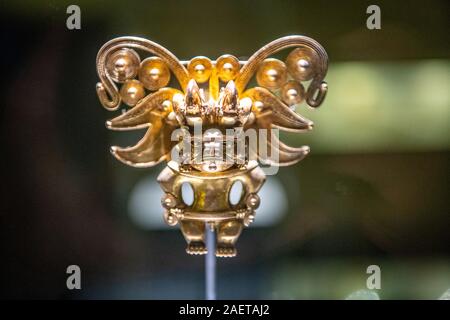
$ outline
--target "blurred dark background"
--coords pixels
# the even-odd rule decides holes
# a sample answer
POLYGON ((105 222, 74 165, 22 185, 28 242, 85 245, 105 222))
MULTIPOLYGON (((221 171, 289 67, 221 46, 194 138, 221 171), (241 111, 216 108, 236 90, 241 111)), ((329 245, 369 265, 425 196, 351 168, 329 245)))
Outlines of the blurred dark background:
POLYGON ((382 273, 382 289, 377 291, 382 299, 436 299, 450 287, 450 248, 449 244, 450 94, 449 1, 266 1, 167 1, 1 1, 0 13, 2 77, 0 119, 1 164, 0 227, 0 297, 7 298, 73 299, 77 298, 200 299, 204 297, 203 257, 186 256, 184 239, 178 229, 164 227, 159 202, 160 193, 155 178, 165 165, 149 169, 134 169, 117 162, 108 151, 111 144, 125 145, 137 141, 142 132, 136 134, 108 132, 103 123, 114 115, 102 108, 95 93, 96 74, 95 59, 97 51, 107 41, 122 34, 142 36, 162 44, 183 60, 200 54, 214 59, 226 52, 245 58, 270 41, 288 34, 305 34, 320 42, 330 55, 329 94, 321 109, 311 111, 303 104, 296 110, 316 122, 315 130, 309 134, 284 137, 293 145, 310 144, 312 152, 308 158, 294 166, 283 169, 264 186, 263 204, 257 215, 258 224, 244 231, 238 243, 239 257, 218 261, 218 298, 313 299, 341 299, 366 286, 366 267, 372 264, 380 265, 382 273), (72 264, 80 265, 82 272, 82 290, 69 291, 66 287, 66 267, 72 264), (68 30, 66 8, 71 3, 81 7, 81 30, 68 30), (372 3, 381 7, 381 30, 368 30, 366 9, 372 3))

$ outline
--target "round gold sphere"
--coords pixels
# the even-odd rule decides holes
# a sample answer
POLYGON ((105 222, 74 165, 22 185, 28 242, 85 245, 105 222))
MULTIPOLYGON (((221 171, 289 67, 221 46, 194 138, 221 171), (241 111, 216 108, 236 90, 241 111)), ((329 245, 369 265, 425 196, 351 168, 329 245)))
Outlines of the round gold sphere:
POLYGON ((219 79, 224 82, 227 82, 231 80, 234 80, 238 73, 240 68, 239 60, 235 57, 231 55, 223 55, 217 59, 216 62, 216 67, 219 79))
POLYGON ((253 209, 257 209, 259 207, 260 203, 260 199, 258 195, 256 194, 249 194, 246 200, 246 205, 251 208, 253 209))
POLYGON ((198 83, 203 83, 207 81, 208 81, 212 71, 212 64, 209 58, 200 56, 192 59, 189 63, 187 69, 190 76, 192 78, 198 83))
POLYGON ((290 106, 298 104, 302 102, 303 102, 305 95, 305 90, 304 86, 300 83, 296 81, 291 80, 284 84, 281 90, 281 95, 282 99, 286 104, 290 106))
POLYGON ((164 215, 164 217, 163 215, 165 221, 169 226, 173 226, 177 224, 178 223, 178 219, 177 219, 176 215, 172 214, 169 210, 165 210, 164 215))
POLYGON ((170 80, 170 71, 166 63, 161 58, 157 57, 149 57, 142 61, 139 71, 139 79, 148 90, 154 91, 166 86, 170 80))
POLYGON ((136 80, 132 79, 134 80, 127 80, 122 86, 120 90, 120 95, 124 103, 125 103, 130 106, 132 106, 136 105, 138 101, 142 99, 145 95, 145 90, 143 85, 140 81, 136 80))
POLYGON ((176 199, 173 195, 169 194, 167 194, 162 197, 161 202, 162 206, 167 209, 173 208, 175 207, 177 203, 176 199))
POLYGON ((265 59, 261 64, 257 72, 256 77, 257 81, 259 85, 272 90, 278 89, 281 85, 285 83, 287 79, 287 75, 286 66, 283 62, 277 59, 265 59))
POLYGON ((129 79, 134 78, 137 74, 139 66, 140 60, 139 56, 134 50, 125 48, 117 51, 113 53, 107 58, 106 65, 106 70, 108 75, 116 82, 122 83, 129 79))
POLYGON ((313 78, 316 72, 317 63, 319 59, 318 58, 317 53, 313 50, 305 47, 303 48, 298 48, 292 51, 288 56, 286 60, 286 64, 288 69, 289 74, 296 80, 301 81, 305 81, 309 80, 313 78))

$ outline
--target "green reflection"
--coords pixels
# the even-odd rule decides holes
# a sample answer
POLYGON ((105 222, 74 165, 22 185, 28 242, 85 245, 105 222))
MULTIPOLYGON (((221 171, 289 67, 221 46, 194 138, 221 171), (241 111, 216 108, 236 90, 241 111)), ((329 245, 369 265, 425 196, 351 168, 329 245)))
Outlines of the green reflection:
POLYGON ((287 263, 281 263, 279 267, 274 274, 268 298, 289 299, 344 299, 353 295, 355 299, 373 299, 378 295, 382 300, 389 299, 426 299, 435 300, 443 296, 450 286, 450 269, 447 259, 438 258, 417 260, 413 259, 393 259, 389 260, 359 257, 348 259, 330 259, 291 261, 287 263), (366 286, 367 279, 370 275, 366 273, 367 266, 375 261, 378 263, 381 270, 381 289, 368 290, 366 286), (358 294, 363 292, 367 295, 358 294))
POLYGON ((313 151, 332 152, 410 151, 447 150, 450 146, 450 132, 449 128, 450 110, 450 62, 443 60, 425 60, 405 63, 369 63, 353 62, 332 64, 327 79, 329 86, 329 93, 323 106, 318 110, 312 110, 304 105, 298 106, 297 111, 314 121, 316 126, 312 133, 305 135, 289 136, 288 139, 297 144, 311 144, 313 151))

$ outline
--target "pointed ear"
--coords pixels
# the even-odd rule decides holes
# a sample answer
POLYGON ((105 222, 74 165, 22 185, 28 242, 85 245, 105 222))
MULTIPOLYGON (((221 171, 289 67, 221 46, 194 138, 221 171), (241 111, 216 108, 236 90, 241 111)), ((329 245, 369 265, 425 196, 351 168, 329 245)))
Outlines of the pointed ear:
POLYGON ((191 115, 200 114, 203 103, 199 88, 196 81, 193 79, 191 79, 188 84, 186 89, 185 104, 186 110, 186 114, 191 115))
POLYGON ((230 80, 227 84, 222 94, 222 96, 220 102, 222 109, 225 113, 235 113, 237 112, 238 104, 238 93, 235 84, 233 80, 230 80))

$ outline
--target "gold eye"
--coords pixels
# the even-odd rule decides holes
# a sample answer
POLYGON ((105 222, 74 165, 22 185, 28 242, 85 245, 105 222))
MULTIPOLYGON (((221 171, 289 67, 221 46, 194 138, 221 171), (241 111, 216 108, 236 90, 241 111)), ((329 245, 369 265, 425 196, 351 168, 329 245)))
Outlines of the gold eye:
POLYGON ((304 100, 305 92, 304 86, 300 83, 296 81, 291 80, 284 84, 281 90, 281 95, 282 99, 286 104, 290 106, 301 103, 304 100))
POLYGON ((137 74, 139 66, 140 60, 139 55, 133 50, 124 48, 126 49, 121 49, 111 54, 108 58, 106 62, 106 70, 109 76, 116 82, 122 83, 129 79, 134 78, 137 74))
POLYGON ((234 80, 240 68, 239 60, 235 57, 231 55, 223 55, 216 60, 216 67, 218 74, 219 79, 224 82, 227 82, 231 80, 234 80))
POLYGON ((201 56, 192 59, 189 63, 187 69, 191 79, 193 79, 198 83, 203 83, 207 81, 208 81, 212 71, 212 64, 209 58, 201 56))
POLYGON ((257 72, 256 78, 259 85, 272 90, 278 89, 280 86, 286 82, 287 78, 286 66, 283 62, 277 59, 265 59, 261 64, 257 72))
POLYGON ((286 64, 288 69, 289 74, 297 81, 305 81, 309 80, 313 78, 317 70, 315 69, 317 68, 318 56, 316 52, 309 48, 306 47, 302 48, 298 48, 292 51, 288 56, 286 60, 286 64))
POLYGON ((151 57, 142 61, 139 71, 139 79, 148 90, 154 91, 166 86, 170 80, 170 71, 166 63, 161 58, 157 57, 151 57))
POLYGON ((125 103, 130 106, 132 106, 136 105, 138 101, 142 99, 145 95, 145 90, 143 85, 140 81, 136 80, 132 79, 134 80, 127 80, 122 86, 120 90, 120 94, 123 101, 125 103))

